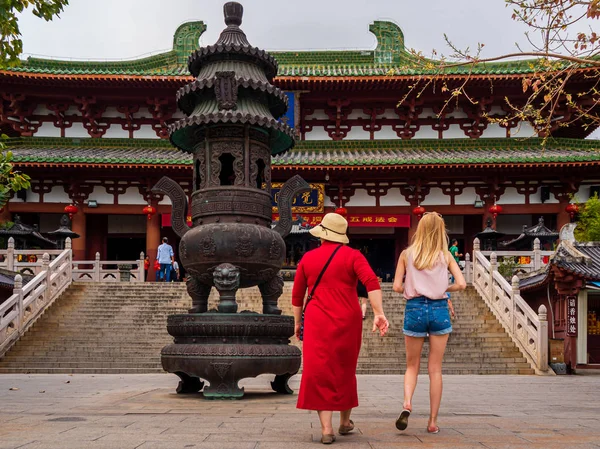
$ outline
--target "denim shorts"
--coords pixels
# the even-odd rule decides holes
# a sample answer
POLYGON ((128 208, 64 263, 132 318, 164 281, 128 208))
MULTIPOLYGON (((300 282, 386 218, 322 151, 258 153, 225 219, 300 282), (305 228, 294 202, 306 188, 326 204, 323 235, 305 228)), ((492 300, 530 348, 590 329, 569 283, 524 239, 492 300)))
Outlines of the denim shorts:
POLYGON ((426 337, 429 335, 442 335, 452 333, 452 328, 447 299, 433 300, 423 296, 420 296, 407 301, 404 320, 403 333, 408 336, 415 337, 426 337))

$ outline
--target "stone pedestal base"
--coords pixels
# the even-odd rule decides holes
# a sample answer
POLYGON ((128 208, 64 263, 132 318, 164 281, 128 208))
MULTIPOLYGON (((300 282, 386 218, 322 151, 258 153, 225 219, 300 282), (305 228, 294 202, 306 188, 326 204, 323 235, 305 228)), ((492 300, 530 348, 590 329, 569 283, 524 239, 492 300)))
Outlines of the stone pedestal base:
POLYGON ((222 399, 241 399, 245 391, 237 385, 239 380, 264 374, 274 374, 275 378, 271 385, 274 391, 283 394, 292 394, 288 384, 289 378, 298 372, 301 362, 301 352, 297 347, 289 345, 289 339, 294 333, 293 317, 250 313, 236 314, 204 313, 203 314, 171 315, 168 320, 168 332, 175 337, 175 342, 163 348, 161 355, 162 366, 165 371, 178 375, 181 380, 177 389, 178 394, 199 392, 203 385, 201 379, 208 381, 209 385, 204 387, 203 394, 205 398, 222 399))

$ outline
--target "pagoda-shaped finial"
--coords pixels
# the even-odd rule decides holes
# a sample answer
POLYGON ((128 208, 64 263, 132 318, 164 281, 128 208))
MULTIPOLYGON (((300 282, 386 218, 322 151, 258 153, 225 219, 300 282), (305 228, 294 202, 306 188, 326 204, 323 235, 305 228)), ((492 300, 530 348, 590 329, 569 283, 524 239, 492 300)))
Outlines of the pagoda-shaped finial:
POLYGON ((239 3, 235 2, 229 2, 224 4, 224 8, 225 24, 229 26, 235 26, 239 27, 242 23, 243 10, 243 6, 239 3))

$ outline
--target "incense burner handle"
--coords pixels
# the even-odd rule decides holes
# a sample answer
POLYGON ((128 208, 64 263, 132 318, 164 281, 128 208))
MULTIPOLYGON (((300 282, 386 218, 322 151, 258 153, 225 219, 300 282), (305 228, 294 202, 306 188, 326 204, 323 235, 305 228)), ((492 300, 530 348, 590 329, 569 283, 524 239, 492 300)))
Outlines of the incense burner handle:
POLYGON ((172 228, 177 235, 181 238, 191 229, 186 223, 187 209, 187 198, 185 193, 178 183, 165 176, 158 181, 151 190, 154 192, 165 194, 169 197, 172 203, 172 211, 171 216, 172 228))
POLYGON ((279 219, 274 229, 274 230, 280 234, 282 238, 285 238, 291 231, 293 221, 292 218, 292 208, 293 200, 297 195, 310 191, 310 185, 298 175, 295 175, 286 182, 280 190, 278 202, 279 219))

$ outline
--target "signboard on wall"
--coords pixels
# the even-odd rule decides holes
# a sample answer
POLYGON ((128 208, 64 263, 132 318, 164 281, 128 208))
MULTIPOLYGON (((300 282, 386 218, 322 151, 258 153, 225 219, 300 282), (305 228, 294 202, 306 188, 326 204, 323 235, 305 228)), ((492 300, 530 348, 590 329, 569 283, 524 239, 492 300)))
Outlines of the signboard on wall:
MULTIPOLYGON (((311 190, 310 191, 297 196, 293 201, 292 208, 292 213, 318 213, 324 211, 324 206, 325 188, 324 184, 311 183, 310 186, 311 190)), ((277 207, 280 191, 283 186, 283 183, 272 183, 272 204, 274 213, 279 212, 277 207)))
POLYGON ((577 335, 577 296, 567 296, 567 315, 566 332, 568 336, 576 337, 577 335))
MULTIPOLYGON (((394 227, 406 228, 410 228, 410 215, 406 214, 377 214, 350 214, 346 217, 350 227, 381 227, 396 228, 394 227)), ((310 214, 303 213, 299 214, 294 214, 294 218, 301 216, 309 226, 315 226, 321 223, 324 215, 322 214, 310 214)), ((278 220, 278 214, 273 214, 273 221, 278 220)))

